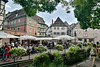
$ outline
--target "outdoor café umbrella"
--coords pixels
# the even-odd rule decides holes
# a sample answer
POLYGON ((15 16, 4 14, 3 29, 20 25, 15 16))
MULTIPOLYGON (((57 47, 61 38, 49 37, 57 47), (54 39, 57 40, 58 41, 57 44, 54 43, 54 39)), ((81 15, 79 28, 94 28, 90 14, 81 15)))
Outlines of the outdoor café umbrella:
POLYGON ((0 31, 0 38, 19 38, 19 37, 6 33, 2 31, 0 31))
POLYGON ((39 38, 34 39, 36 40, 52 40, 52 38, 50 37, 43 37, 39 38))
POLYGON ((36 37, 28 35, 22 35, 24 36, 20 36, 20 40, 29 40, 27 39, 31 40, 35 40, 36 38, 36 37))
POLYGON ((60 35, 62 36, 55 37, 55 38, 67 40, 71 40, 71 36, 65 35, 60 35))

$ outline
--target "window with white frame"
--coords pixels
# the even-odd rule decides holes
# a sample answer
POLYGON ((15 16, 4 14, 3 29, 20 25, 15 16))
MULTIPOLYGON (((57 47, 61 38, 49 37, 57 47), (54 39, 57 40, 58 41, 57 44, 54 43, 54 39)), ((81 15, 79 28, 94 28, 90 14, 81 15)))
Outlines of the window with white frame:
POLYGON ((65 32, 61 32, 61 35, 65 35, 65 32))
POLYGON ((54 32, 54 35, 56 35, 56 32, 54 32))
POLYGON ((30 26, 29 31, 30 35, 32 30, 30 26))
POLYGON ((57 32, 57 36, 58 35, 61 33, 57 32))
POLYGON ((94 29, 94 31, 97 31, 97 29, 94 29))
POLYGON ((77 29, 74 30, 77 32, 77 29))
POLYGON ((57 30, 59 30, 59 27, 57 27, 57 30))
POLYGON ((16 24, 16 20, 14 20, 14 24, 16 24))
POLYGON ((31 24, 31 17, 29 21, 31 24))
POLYGON ((94 37, 98 37, 98 34, 96 33, 94 33, 94 37))
POLYGON ((89 35, 86 33, 82 36, 87 37, 89 35))
POLYGON ((20 19, 18 19, 18 23, 20 23, 20 19))
POLYGON ((18 15, 19 14, 16 14, 16 18, 18 15))
POLYGON ((54 30, 56 30, 56 27, 54 27, 54 30))
POLYGON ((63 27, 60 29, 65 30, 65 28, 63 27))
POLYGON ((18 28, 18 31, 20 31, 20 28, 18 28))

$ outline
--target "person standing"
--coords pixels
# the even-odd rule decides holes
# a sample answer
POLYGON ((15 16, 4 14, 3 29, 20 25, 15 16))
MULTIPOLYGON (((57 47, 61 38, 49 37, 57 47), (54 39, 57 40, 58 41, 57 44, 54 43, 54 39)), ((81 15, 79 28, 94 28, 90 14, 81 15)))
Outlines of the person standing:
POLYGON ((5 41, 4 51, 3 56, 1 60, 1 61, 4 60, 5 56, 6 58, 6 53, 8 46, 6 42, 5 41))
POLYGON ((92 66, 95 67, 96 67, 95 62, 96 55, 98 58, 98 52, 97 51, 96 44, 93 44, 93 47, 91 49, 90 54, 93 58, 92 66))
POLYGON ((11 43, 11 48, 15 47, 14 46, 14 42, 11 43))
POLYGON ((18 47, 18 43, 16 42, 14 47, 18 47))
POLYGON ((11 55, 9 52, 9 51, 11 48, 11 46, 9 42, 8 45, 6 53, 6 60, 8 56, 9 57, 8 61, 10 61, 11 55))

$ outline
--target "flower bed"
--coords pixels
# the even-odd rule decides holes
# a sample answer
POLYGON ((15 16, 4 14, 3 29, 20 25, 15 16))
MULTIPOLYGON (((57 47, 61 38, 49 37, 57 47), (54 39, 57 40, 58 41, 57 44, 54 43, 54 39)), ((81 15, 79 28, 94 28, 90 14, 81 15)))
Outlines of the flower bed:
POLYGON ((90 51, 91 47, 87 47, 86 49, 80 49, 80 47, 74 45, 70 47, 67 53, 68 54, 62 54, 62 55, 58 53, 60 52, 50 53, 40 54, 35 57, 33 61, 34 61, 34 67, 60 67, 58 66, 63 67, 67 67, 68 66, 76 63, 82 61, 88 57, 90 55, 86 54, 90 51))

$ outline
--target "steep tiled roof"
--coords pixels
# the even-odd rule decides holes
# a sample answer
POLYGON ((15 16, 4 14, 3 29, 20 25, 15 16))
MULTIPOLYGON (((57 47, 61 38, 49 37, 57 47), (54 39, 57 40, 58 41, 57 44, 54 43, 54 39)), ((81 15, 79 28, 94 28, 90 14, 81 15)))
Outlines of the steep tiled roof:
POLYGON ((66 22, 64 22, 66 26, 67 24, 68 29, 71 30, 71 26, 65 21, 66 22))
MULTIPOLYGON (((9 12, 6 17, 6 19, 10 20, 9 21, 14 19, 22 16, 26 16, 26 14, 25 14, 23 9, 19 9, 21 10, 16 10, 12 12, 9 12), (16 16, 17 14, 17 17, 16 16)), ((44 24, 45 24, 45 22, 42 17, 40 17, 36 15, 33 17, 33 18, 37 20, 39 23, 44 24)))
POLYGON ((57 20, 49 27, 56 26, 63 27, 67 27, 67 25, 65 25, 65 24, 58 16, 57 20))
POLYGON ((45 22, 42 17, 40 17, 36 15, 33 17, 41 24, 45 24, 45 22))
POLYGON ((16 10, 12 12, 9 12, 6 17, 6 19, 10 20, 9 21, 14 19, 18 17, 25 16, 26 16, 23 10, 24 9, 19 9, 21 10, 16 10), (16 17, 16 15, 17 15, 17 16, 16 17))

